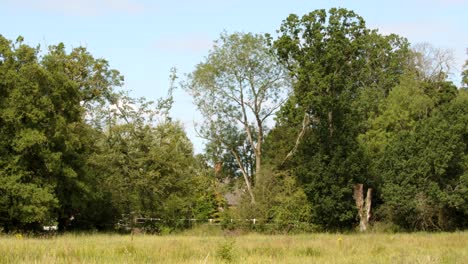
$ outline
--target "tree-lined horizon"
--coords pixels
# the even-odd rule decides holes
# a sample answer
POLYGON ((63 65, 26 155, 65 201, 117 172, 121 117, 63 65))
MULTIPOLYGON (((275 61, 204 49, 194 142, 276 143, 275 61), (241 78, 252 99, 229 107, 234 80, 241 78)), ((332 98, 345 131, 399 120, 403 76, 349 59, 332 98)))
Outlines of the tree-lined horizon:
POLYGON ((95 59, 84 47, 75 48, 68 52, 62 43, 48 47, 47 51, 24 44, 21 36, 15 42, 0 36, 0 227, 3 231, 36 230, 45 225, 58 225, 61 230, 113 230, 126 220, 137 217, 159 219, 148 223, 155 232, 190 227, 191 222, 183 219, 215 220, 230 228, 236 228, 229 219, 258 219, 257 230, 284 232, 316 230, 346 230, 378 223, 392 230, 453 230, 466 228, 468 213, 468 158, 467 154, 468 120, 467 63, 462 74, 462 83, 459 87, 448 79, 453 58, 449 51, 438 49, 426 43, 412 46, 403 36, 382 34, 367 27, 364 19, 349 9, 333 8, 329 10, 315 10, 301 17, 293 14, 283 21, 275 36, 250 33, 222 33, 207 56, 182 80, 181 85, 192 97, 203 118, 198 128, 199 135, 206 140, 205 153, 196 155, 182 125, 169 116, 177 77, 173 71, 168 96, 153 103, 143 98, 131 98, 122 88, 124 77, 103 59, 95 59), (235 206, 228 204, 225 194, 240 196, 235 206), (364 215, 362 198, 366 200, 367 211, 364 215))

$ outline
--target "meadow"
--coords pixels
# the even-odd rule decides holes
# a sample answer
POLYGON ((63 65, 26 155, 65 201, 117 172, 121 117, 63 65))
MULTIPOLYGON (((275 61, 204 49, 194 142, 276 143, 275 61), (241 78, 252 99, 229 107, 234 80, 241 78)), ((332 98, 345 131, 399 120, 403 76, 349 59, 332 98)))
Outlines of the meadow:
POLYGON ((0 263, 468 263, 468 232, 438 233, 385 234, 381 233, 357 234, 325 234, 275 235, 247 234, 227 234, 208 232, 189 231, 181 234, 161 236, 149 235, 89 234, 66 234, 42 238, 19 235, 0 235, 0 263))

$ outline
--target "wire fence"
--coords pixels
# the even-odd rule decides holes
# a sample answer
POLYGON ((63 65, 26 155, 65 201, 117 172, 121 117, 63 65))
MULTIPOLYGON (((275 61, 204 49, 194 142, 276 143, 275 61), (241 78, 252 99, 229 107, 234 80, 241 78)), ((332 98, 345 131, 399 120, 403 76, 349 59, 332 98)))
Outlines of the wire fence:
POLYGON ((221 225, 221 222, 237 223, 242 222, 249 222, 255 225, 255 224, 259 223, 259 219, 254 218, 250 219, 237 219, 233 218, 229 219, 209 218, 204 219, 188 218, 169 219, 153 218, 144 218, 138 217, 140 218, 135 218, 134 223, 135 224, 145 224, 149 222, 153 222, 170 223, 178 222, 199 223, 207 223, 213 225, 221 225))
POLYGON ((310 224, 310 223, 297 220, 279 220, 273 219, 249 218, 245 219, 239 218, 230 218, 226 219, 214 218, 199 219, 193 218, 171 218, 173 219, 168 218, 164 219, 160 218, 144 218, 138 217, 140 218, 135 218, 134 223, 137 224, 144 224, 150 222, 172 223, 181 222, 186 222, 194 224, 197 223, 207 223, 211 225, 220 225, 229 223, 236 224, 251 224, 255 225, 260 224, 266 225, 289 224, 310 224))
MULTIPOLYGON (((285 220, 283 221, 271 219, 247 218, 246 219, 238 218, 206 218, 202 219, 192 218, 149 218, 141 217, 127 218, 129 217, 119 220, 114 226, 115 228, 119 229, 130 229, 136 227, 155 224, 155 225, 162 224, 181 224, 187 227, 199 224, 206 224, 215 226, 230 225, 238 225, 243 226, 247 225, 251 226, 260 225, 270 226, 283 225, 289 225, 293 226, 304 225, 311 225, 307 222, 303 222, 296 220, 285 220)), ((59 226, 52 226, 43 226, 43 231, 57 231, 59 226)))

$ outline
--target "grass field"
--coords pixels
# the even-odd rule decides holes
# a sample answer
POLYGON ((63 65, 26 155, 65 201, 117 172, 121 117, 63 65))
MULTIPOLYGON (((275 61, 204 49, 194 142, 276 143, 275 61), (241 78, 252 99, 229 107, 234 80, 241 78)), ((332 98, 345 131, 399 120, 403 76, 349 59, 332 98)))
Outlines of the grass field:
POLYGON ((18 235, 0 235, 0 263, 302 263, 468 263, 468 232, 444 233, 382 234, 314 234, 292 235, 270 235, 249 234, 232 236, 212 235, 191 232, 183 234, 162 236, 136 235, 132 238, 130 235, 88 234, 73 234, 61 235, 49 238, 30 238, 18 235))

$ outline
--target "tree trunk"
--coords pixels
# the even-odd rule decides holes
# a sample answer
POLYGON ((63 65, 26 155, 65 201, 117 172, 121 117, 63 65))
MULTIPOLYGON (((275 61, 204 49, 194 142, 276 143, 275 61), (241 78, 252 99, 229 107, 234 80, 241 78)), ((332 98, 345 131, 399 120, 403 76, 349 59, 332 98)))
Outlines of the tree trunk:
MULTIPOLYGON (((257 182, 258 182, 260 175, 261 171, 261 167, 262 157, 261 149, 257 149, 256 153, 255 154, 255 166, 256 164, 255 173, 255 180, 254 185, 256 181, 257 182)), ((257 145, 260 146, 260 145, 261 144, 257 145)))
POLYGON ((364 199, 363 184, 356 184, 354 187, 354 197, 358 211, 359 219, 360 219, 359 226, 360 231, 363 232, 367 230, 369 221, 371 216, 371 209, 372 189, 368 188, 366 197, 364 199))
POLYGON ((237 163, 239 166, 243 176, 246 184, 247 190, 251 198, 251 203, 254 204, 256 203, 254 195, 252 189, 250 180, 246 170, 245 169, 239 156, 234 150, 231 150, 231 153, 235 156, 237 163))

